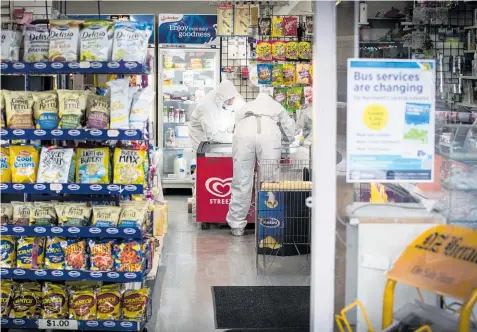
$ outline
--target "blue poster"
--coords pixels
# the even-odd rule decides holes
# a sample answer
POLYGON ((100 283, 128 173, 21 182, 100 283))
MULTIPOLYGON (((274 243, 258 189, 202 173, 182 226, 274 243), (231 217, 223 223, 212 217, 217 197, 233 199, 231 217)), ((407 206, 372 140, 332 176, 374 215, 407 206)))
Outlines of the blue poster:
POLYGON ((218 45, 219 40, 217 38, 217 15, 194 15, 172 14, 159 14, 159 44, 199 44, 212 46, 213 45, 218 45))

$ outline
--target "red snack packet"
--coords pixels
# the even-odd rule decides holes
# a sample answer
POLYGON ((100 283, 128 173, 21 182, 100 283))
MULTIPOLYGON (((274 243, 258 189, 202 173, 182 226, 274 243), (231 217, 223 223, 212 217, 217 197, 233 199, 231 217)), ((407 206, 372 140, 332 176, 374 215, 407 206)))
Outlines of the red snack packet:
POLYGON ((298 21, 297 17, 289 16, 285 17, 284 16, 283 23, 285 35, 286 36, 297 36, 298 21))

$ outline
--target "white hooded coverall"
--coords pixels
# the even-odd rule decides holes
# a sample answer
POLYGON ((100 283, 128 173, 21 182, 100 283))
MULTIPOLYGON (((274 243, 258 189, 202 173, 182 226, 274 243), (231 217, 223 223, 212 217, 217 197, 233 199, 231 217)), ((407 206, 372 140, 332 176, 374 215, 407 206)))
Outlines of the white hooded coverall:
MULTIPOLYGON (((236 113, 236 121, 233 139, 233 175, 231 187, 232 195, 226 220, 231 228, 244 228, 247 223, 246 219, 250 206, 252 193, 254 169, 256 160, 261 161, 266 161, 267 165, 274 165, 275 170, 267 170, 267 174, 279 170, 281 151, 282 134, 280 125, 290 143, 293 139, 295 131, 295 123, 282 106, 266 93, 260 93, 255 100, 248 103, 236 113)), ((267 179, 262 177, 262 181, 276 181, 279 179, 267 179)))

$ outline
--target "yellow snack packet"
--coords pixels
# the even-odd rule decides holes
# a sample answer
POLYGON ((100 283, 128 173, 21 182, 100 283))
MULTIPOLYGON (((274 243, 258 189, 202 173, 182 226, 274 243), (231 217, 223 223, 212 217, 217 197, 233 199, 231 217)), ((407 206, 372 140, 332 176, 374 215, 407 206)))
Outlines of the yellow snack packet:
POLYGON ((142 288, 138 290, 129 290, 124 293, 123 300, 123 319, 128 320, 139 321, 144 319, 147 305, 149 298, 150 292, 148 288, 142 288))
POLYGON ((34 101, 33 97, 32 92, 26 91, 12 91, 4 90, 3 94, 5 98, 6 114, 6 120, 8 128, 20 128, 24 129, 29 128, 34 128, 33 117, 33 105, 34 101))
POLYGON ((23 183, 35 183, 36 179, 39 157, 39 152, 35 147, 31 146, 10 146, 10 161, 12 182, 23 183))
POLYGON ((105 184, 109 183, 110 174, 109 167, 110 163, 109 162, 110 153, 109 148, 106 147, 102 148, 77 148, 76 178, 78 183, 101 184, 105 184))
POLYGON ((97 298, 97 319, 102 320, 116 320, 120 319, 121 313, 121 285, 117 284, 113 284, 111 285, 103 285, 99 290, 97 298))
POLYGON ((145 180, 145 175, 144 164, 146 160, 146 151, 136 150, 130 150, 118 148, 115 148, 114 153, 114 171, 113 182, 116 184, 143 184, 145 180))
POLYGON ((62 319, 67 318, 68 312, 68 297, 66 287, 63 285, 50 282, 45 282, 43 289, 42 310, 42 319, 62 319))
POLYGON ((10 152, 8 148, 0 147, 0 182, 4 183, 5 182, 11 182, 12 180, 11 176, 10 161, 10 152))

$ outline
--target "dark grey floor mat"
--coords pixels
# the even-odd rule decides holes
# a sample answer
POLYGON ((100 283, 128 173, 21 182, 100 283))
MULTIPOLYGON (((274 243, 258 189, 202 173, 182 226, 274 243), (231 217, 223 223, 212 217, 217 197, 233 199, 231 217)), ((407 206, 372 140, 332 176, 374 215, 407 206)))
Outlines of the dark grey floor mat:
POLYGON ((283 331, 290 332, 302 332, 299 328, 308 328, 310 315, 310 287, 306 286, 214 286, 212 290, 214 299, 214 304, 216 328, 221 329, 277 329, 294 328, 283 331))

